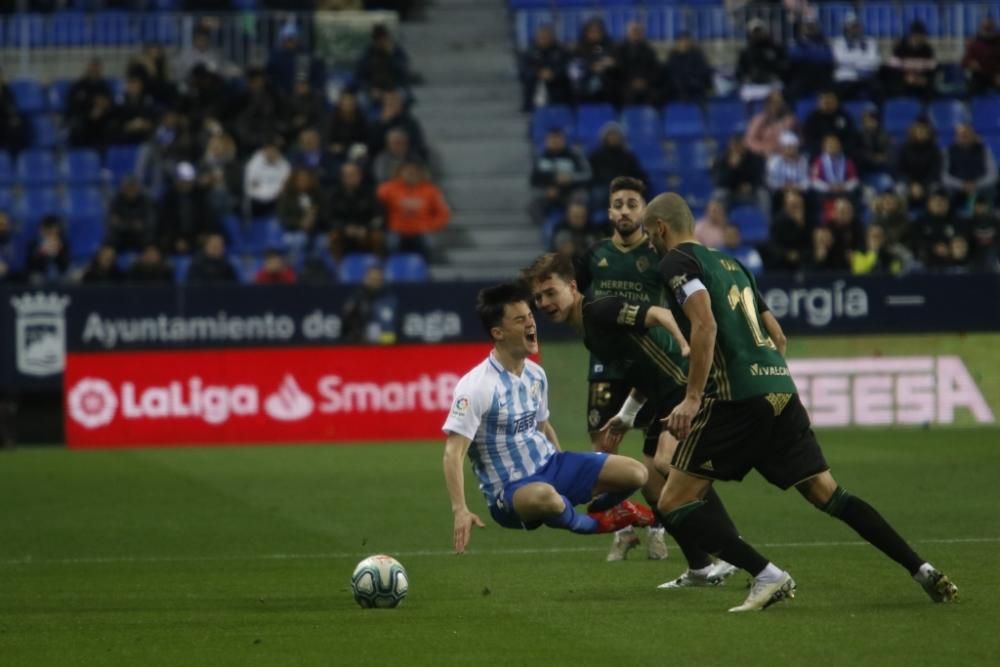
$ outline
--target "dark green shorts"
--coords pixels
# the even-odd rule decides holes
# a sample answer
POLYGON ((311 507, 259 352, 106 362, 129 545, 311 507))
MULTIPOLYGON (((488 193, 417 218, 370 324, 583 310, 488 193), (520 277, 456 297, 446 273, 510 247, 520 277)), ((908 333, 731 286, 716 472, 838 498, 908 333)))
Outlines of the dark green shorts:
POLYGON ((811 426, 808 415, 797 394, 769 394, 739 401, 726 401, 707 398, 693 420, 691 434, 678 445, 672 461, 673 467, 697 476, 720 481, 742 480, 751 469, 755 469, 767 480, 783 490, 829 469, 811 426))

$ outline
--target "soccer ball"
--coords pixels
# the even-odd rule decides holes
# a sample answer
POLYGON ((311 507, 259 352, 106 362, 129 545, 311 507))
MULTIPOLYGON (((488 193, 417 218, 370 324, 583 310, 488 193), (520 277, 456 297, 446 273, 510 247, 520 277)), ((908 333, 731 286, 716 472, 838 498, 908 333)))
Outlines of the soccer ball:
POLYGON ((356 567, 352 575, 352 588, 355 600, 364 608, 394 608, 406 597, 408 590, 408 578, 404 567, 395 559, 387 555, 379 554, 363 559, 356 567))

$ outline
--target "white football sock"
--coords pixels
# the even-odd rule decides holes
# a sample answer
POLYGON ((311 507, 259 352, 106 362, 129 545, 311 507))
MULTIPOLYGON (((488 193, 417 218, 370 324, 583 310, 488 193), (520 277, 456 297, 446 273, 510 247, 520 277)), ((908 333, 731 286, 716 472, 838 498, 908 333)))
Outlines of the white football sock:
POLYGON ((763 571, 760 572, 755 578, 755 580, 764 583, 772 583, 777 581, 784 575, 784 571, 777 567, 772 563, 769 562, 763 571))

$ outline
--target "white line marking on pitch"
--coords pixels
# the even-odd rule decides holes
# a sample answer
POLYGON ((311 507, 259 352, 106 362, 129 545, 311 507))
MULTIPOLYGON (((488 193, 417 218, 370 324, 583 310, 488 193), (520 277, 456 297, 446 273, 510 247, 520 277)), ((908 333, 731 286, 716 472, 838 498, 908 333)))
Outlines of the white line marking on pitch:
MULTIPOLYGON (((295 554, 285 553, 207 556, 124 556, 36 559, 30 556, 0 560, 0 566, 102 564, 210 562, 247 561, 323 560, 356 557, 368 555, 370 550, 306 554, 295 554)), ((593 547, 503 548, 482 551, 470 550, 465 556, 490 555, 533 555, 606 551, 606 546, 593 547)), ((865 541, 826 541, 822 542, 781 542, 756 544, 762 548, 819 548, 869 546, 865 541)), ((1000 537, 967 537, 963 538, 945 538, 914 540, 920 544, 969 544, 1000 543, 1000 537)), ((446 550, 404 550, 388 552, 398 557, 453 556, 453 552, 446 550)))

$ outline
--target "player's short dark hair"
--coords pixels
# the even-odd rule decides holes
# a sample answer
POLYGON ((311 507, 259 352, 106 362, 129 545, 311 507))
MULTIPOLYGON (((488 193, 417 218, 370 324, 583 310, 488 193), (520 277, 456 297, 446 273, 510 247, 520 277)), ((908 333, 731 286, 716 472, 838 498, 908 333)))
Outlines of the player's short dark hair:
POLYGON ((609 190, 609 194, 613 195, 615 193, 624 190, 635 191, 644 197, 646 189, 645 185, 642 180, 627 176, 617 176, 610 183, 609 190))
POLYGON ((503 319, 506 306, 520 302, 531 303, 531 297, 529 292, 522 283, 505 283, 480 290, 477 300, 477 312, 486 333, 490 334, 492 328, 499 326, 503 319))
POLYGON ((542 281, 554 276, 568 282, 575 279, 575 268, 570 257, 560 253, 547 253, 540 256, 528 267, 522 271, 522 279, 526 285, 533 286, 535 282, 542 281))

